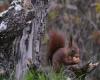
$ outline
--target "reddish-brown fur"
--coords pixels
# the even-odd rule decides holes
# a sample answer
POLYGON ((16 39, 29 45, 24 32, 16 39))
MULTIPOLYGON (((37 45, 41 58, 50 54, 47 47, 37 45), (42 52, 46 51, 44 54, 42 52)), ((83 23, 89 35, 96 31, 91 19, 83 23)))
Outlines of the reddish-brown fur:
POLYGON ((7 4, 4 4, 0 5, 0 12, 1 12, 7 9, 8 7, 8 5, 7 4))
POLYGON ((69 65, 78 64, 80 62, 79 55, 79 49, 74 43, 72 40, 72 38, 70 39, 71 41, 70 40, 68 45, 70 46, 66 47, 65 46, 65 40, 63 36, 63 35, 56 31, 50 31, 49 39, 50 37, 49 44, 49 50, 47 56, 48 54, 48 61, 50 61, 52 65, 54 70, 57 71, 61 70, 60 69, 60 67, 62 64, 69 65), (74 51, 73 53, 71 52, 74 51))

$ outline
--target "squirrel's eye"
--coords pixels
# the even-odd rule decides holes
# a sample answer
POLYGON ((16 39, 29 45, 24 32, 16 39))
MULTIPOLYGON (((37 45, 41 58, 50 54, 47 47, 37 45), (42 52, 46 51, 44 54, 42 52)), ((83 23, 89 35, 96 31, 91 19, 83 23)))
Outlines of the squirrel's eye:
POLYGON ((75 53, 75 50, 70 51, 73 53, 75 53))

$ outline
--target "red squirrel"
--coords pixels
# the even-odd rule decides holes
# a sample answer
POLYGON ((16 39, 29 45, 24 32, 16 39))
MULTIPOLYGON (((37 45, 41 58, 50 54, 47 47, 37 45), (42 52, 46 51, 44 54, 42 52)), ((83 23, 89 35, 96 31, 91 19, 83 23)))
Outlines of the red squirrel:
POLYGON ((72 38, 72 36, 70 36, 70 40, 69 41, 68 46, 65 46, 65 39, 63 35, 59 32, 51 30, 49 33, 49 43, 48 47, 49 51, 48 49, 48 55, 47 53, 48 59, 47 57, 48 61, 49 62, 50 62, 54 70, 54 71, 58 72, 59 71, 61 66, 64 64, 65 65, 70 65, 77 64, 81 61, 80 60, 79 54, 80 56, 79 51, 79 49, 75 44, 72 38))

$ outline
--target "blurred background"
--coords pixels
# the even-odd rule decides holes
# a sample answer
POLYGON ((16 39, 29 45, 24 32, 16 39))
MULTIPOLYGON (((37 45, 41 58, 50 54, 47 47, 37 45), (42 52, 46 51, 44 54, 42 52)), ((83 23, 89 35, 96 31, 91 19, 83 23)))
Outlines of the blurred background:
MULTIPOLYGON (((82 64, 84 64, 84 63, 89 61, 93 62, 93 63, 97 61, 100 62, 100 45, 99 43, 100 39, 99 32, 100 34, 99 28, 100 30, 100 0, 53 0, 48 4, 50 4, 49 6, 50 12, 48 14, 48 24, 47 24, 49 29, 52 28, 58 29, 64 31, 62 32, 66 32, 66 36, 71 33, 74 37, 74 40, 77 42, 80 49, 81 54, 82 64)), ((87 76, 86 80, 99 80, 100 78, 100 64, 92 73, 87 76)))

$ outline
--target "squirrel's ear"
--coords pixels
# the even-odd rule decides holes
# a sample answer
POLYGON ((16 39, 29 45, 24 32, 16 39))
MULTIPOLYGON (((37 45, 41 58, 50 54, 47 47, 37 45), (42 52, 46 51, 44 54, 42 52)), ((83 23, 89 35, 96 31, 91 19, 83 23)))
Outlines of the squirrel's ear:
POLYGON ((73 38, 71 34, 70 33, 69 38, 68 47, 71 48, 73 44, 73 38))

